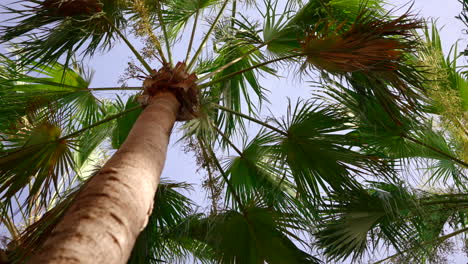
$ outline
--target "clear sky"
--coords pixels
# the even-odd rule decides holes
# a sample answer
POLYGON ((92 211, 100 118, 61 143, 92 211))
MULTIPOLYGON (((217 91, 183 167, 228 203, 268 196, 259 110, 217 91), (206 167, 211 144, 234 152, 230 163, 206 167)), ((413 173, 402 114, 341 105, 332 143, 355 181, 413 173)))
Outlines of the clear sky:
MULTIPOLYGON (((467 42, 466 35, 462 35, 462 30, 466 28, 460 21, 454 18, 461 11, 461 4, 456 0, 415 0, 412 10, 424 18, 433 18, 438 20, 437 25, 443 28, 441 32, 442 39, 445 51, 448 52, 452 44, 460 39, 460 50, 465 49, 467 42)), ((183 153, 183 146, 174 142, 179 138, 177 133, 172 137, 163 177, 175 181, 183 181, 194 184, 195 190, 190 196, 199 204, 205 206, 208 204, 204 192, 200 190, 200 187, 203 175, 196 173, 197 169, 192 153, 183 153)), ((116 45, 111 52, 100 55, 98 54, 93 58, 89 62, 90 67, 95 70, 94 78, 91 87, 100 87, 119 86, 118 82, 119 76, 123 73, 129 59, 132 55, 126 46, 122 45, 116 45)), ((288 96, 294 100, 298 97, 310 98, 314 89, 310 87, 310 83, 301 82, 296 79, 291 78, 279 80, 275 78, 264 79, 262 83, 264 87, 271 91, 269 99, 271 101, 270 110, 276 115, 284 114, 288 96)), ((467 260, 464 256, 458 255, 453 258, 453 264, 466 264, 467 260)), ((399 7, 405 4, 409 4, 407 0, 388 0, 389 3, 399 7)), ((295 72, 288 72, 285 68, 281 75, 286 76, 293 76, 295 72)), ((1 3, 7 5, 17 0, 0 0, 1 3)), ((404 8, 396 13, 401 12, 408 8, 404 8)), ((4 18, 0 14, 0 21, 4 18)), ((131 83, 131 85, 138 85, 138 83, 131 83)), ((185 54, 185 50, 179 51, 185 54)), ((179 52, 175 49, 174 53, 179 52)), ((263 111, 265 114, 269 111, 263 111)))

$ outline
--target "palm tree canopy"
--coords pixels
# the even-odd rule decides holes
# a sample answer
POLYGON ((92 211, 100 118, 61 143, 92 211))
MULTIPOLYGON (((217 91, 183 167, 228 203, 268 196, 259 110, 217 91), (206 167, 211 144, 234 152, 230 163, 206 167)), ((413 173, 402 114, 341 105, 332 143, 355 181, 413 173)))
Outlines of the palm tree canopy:
POLYGON ((195 174, 207 194, 210 205, 198 204, 190 198, 191 185, 184 182, 163 181, 158 188, 148 224, 137 239, 128 263, 185 263, 192 259, 204 263, 316 263, 349 260, 358 263, 369 253, 383 246, 396 252, 383 260, 399 260, 411 263, 433 263, 447 241, 466 235, 468 147, 468 80, 457 64, 458 55, 455 46, 451 54, 444 55, 437 25, 426 24, 409 10, 397 16, 381 0, 290 0, 286 1, 194 0, 135 1, 83 0, 28 0, 1 8, 11 17, 0 28, 0 42, 10 47, 9 52, 0 56, 0 208, 2 223, 12 236, 5 248, 9 261, 22 264, 41 247, 74 199, 114 151, 120 148, 151 97, 159 93, 173 93, 182 106, 177 116, 180 132, 173 135, 195 157, 200 173, 195 174), (139 87, 93 87, 91 68, 79 62, 116 47, 123 42, 136 60, 129 63, 123 78, 140 81, 139 87), (313 81, 319 86, 309 97, 292 100, 285 106, 270 105, 268 98, 273 92, 264 85, 265 78, 282 79, 285 68, 296 75, 293 83, 313 81), (415 180, 406 178, 407 171, 422 171, 411 175, 415 180), (285 115, 273 115, 281 107, 285 115), (101 96, 105 90, 113 96, 101 96))

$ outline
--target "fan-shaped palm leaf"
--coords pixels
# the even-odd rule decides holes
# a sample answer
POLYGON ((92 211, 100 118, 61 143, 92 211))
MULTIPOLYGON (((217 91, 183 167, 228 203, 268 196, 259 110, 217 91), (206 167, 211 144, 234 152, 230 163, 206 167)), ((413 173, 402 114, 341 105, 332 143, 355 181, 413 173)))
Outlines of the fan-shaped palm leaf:
MULTIPOLYGON (((184 231, 184 226, 188 226, 188 235, 207 244, 213 248, 216 260, 222 263, 258 263, 262 262, 275 263, 320 263, 320 261, 314 257, 299 249, 288 237, 289 231, 283 227, 282 222, 289 223, 294 227, 298 220, 274 211, 257 207, 249 207, 242 213, 235 211, 228 211, 222 214, 206 217, 208 218, 191 218, 181 227, 184 231)), ((179 235, 185 237, 183 230, 179 235)))
POLYGON ((12 20, 16 24, 12 26, 2 26, 1 42, 16 40, 20 37, 27 37, 16 42, 20 49, 14 53, 22 56, 22 61, 28 63, 38 60, 42 62, 55 62, 63 55, 67 55, 67 62, 70 55, 82 48, 86 54, 91 55, 98 49, 110 48, 115 37, 115 28, 120 28, 127 23, 123 15, 124 1, 92 0, 49 0, 45 1, 30 0, 15 4, 19 7, 2 7, 15 16, 12 20))
POLYGON ((294 5, 286 5, 284 12, 280 15, 277 14, 277 2, 273 1, 266 1, 267 11, 264 15, 265 20, 263 34, 264 40, 267 44, 268 51, 278 55, 284 55, 293 51, 297 51, 301 48, 300 41, 305 38, 306 34, 311 28, 316 27, 319 22, 325 18, 335 20, 339 23, 350 25, 359 15, 363 8, 375 11, 375 14, 382 11, 382 1, 378 0, 367 1, 355 0, 310 0, 298 10, 294 10, 294 5))
POLYGON ((225 171, 234 190, 227 189, 225 203, 232 203, 231 208, 238 208, 236 202, 232 200, 233 191, 237 194, 243 204, 250 204, 256 201, 261 200, 270 207, 274 208, 279 211, 283 209, 293 211, 294 204, 292 197, 295 193, 295 189, 293 185, 289 180, 290 176, 287 168, 280 168, 281 163, 276 161, 271 146, 266 145, 269 139, 265 137, 257 136, 243 149, 241 153, 237 153, 238 156, 232 156, 228 162, 226 163, 227 167, 225 171))
MULTIPOLYGON (((100 102, 96 99, 88 88, 92 75, 84 69, 82 65, 74 62, 74 68, 68 68, 58 62, 51 65, 35 63, 31 66, 22 68, 22 71, 31 71, 27 74, 21 72, 21 68, 17 70, 15 78, 4 80, 0 86, 0 92, 2 95, 0 102, 2 117, 2 126, 15 126, 16 121, 28 111, 32 111, 53 105, 57 109, 54 111, 66 109, 68 113, 73 119, 70 121, 72 126, 76 127, 89 125, 97 121, 97 116, 100 112, 100 102)), ((6 65, 18 63, 3 56, 3 60, 6 65)))
MULTIPOLYGON (((410 192, 401 186, 374 182, 366 189, 345 193, 337 193, 332 196, 321 212, 324 223, 316 235, 319 246, 324 247, 326 255, 333 259, 344 259, 351 256, 355 260, 359 259, 368 247, 375 247, 379 244, 393 247, 399 254, 406 254, 406 258, 418 263, 426 263, 427 258, 440 244, 443 230, 453 216, 464 215, 466 211, 464 198, 466 194, 459 195, 455 194, 439 195, 422 192, 410 192)), ((459 223, 454 217, 454 222, 459 223)))
MULTIPOLYGON (((234 20, 234 28, 230 20, 221 24, 215 32, 216 40, 215 48, 216 56, 211 62, 211 67, 204 70, 211 76, 211 85, 208 91, 205 95, 212 100, 235 111, 241 112, 242 105, 246 105, 249 113, 252 113, 258 110, 256 105, 261 105, 266 98, 266 90, 260 84, 256 73, 260 73, 275 74, 275 70, 266 66, 259 67, 254 70, 244 71, 266 59, 259 47, 261 40, 258 34, 258 30, 257 25, 250 24, 245 17, 243 20, 234 20), (233 77, 226 79, 222 77, 231 75, 233 77), (250 94, 254 94, 255 98, 252 99, 250 94)), ((219 127, 223 127, 225 134, 230 135, 232 132, 244 127, 242 119, 228 112, 219 111, 215 122, 219 127)), ((201 74, 205 73, 200 71, 201 74)))
MULTIPOLYGON (((351 117, 349 122, 355 125, 352 131, 347 134, 354 138, 362 148, 365 151, 370 155, 376 155, 390 160, 395 159, 406 159, 410 158, 419 159, 429 159, 436 162, 427 167, 431 168, 430 179, 433 183, 441 178, 446 184, 448 179, 453 180, 459 187, 463 188, 466 178, 464 170, 466 162, 463 161, 462 152, 458 153, 454 150, 463 148, 461 147, 454 147, 455 142, 451 143, 442 133, 434 130, 431 124, 421 124, 416 115, 412 117, 403 113, 395 114, 392 116, 385 111, 382 106, 375 97, 360 95, 357 93, 344 88, 339 88, 328 87, 325 92, 339 103, 336 107, 344 107, 343 111, 348 112, 351 117)), ((397 113, 397 111, 387 106, 392 112, 397 113)), ((341 84, 335 84, 339 87, 341 84)))
MULTIPOLYGON (((116 119, 116 125, 112 133, 112 141, 111 141, 113 149, 118 149, 126 139, 131 128, 136 121, 142 110, 137 110, 128 114, 116 119)), ((136 96, 132 96, 127 99, 127 101, 124 105, 123 101, 119 98, 118 98, 116 110, 120 112, 134 108, 140 105, 136 100, 136 96)))
POLYGON ((49 193, 53 188, 57 189, 59 177, 69 175, 74 164, 72 153, 75 144, 72 139, 62 139, 63 134, 67 131, 64 126, 63 116, 59 114, 45 114, 40 111, 34 115, 30 114, 24 128, 9 135, 6 141, 4 141, 5 147, 4 151, 0 157, 0 176, 1 186, 0 191, 3 195, 2 200, 7 201, 11 199, 13 195, 31 183, 27 201, 31 204, 41 194, 41 202, 45 202, 48 198, 49 193))
POLYGON ((272 118, 271 122, 280 129, 272 133, 269 144, 274 145, 279 159, 287 163, 290 168, 296 185, 301 196, 316 199, 320 197, 322 191, 327 191, 330 187, 335 190, 342 190, 355 187, 357 183, 355 175, 364 174, 385 175, 385 166, 380 162, 378 157, 365 155, 351 148, 357 144, 351 138, 343 133, 349 129, 349 117, 334 110, 310 101, 304 102, 299 102, 294 106, 289 105, 287 116, 281 120, 272 118))
POLYGON ((361 256, 367 248, 369 242, 374 247, 379 241, 382 238, 399 250, 406 244, 416 239, 412 227, 404 222, 401 217, 407 216, 410 213, 408 209, 414 204, 413 199, 409 193, 397 186, 379 184, 373 188, 366 190, 357 190, 352 192, 337 193, 324 208, 323 213, 324 224, 316 235, 318 245, 323 248, 326 255, 333 259, 344 259, 350 256, 355 260, 361 256))
MULTIPOLYGON (((164 1, 163 5, 166 7, 163 11, 163 20, 168 32, 168 36, 172 39, 176 38, 181 30, 185 28, 190 19, 195 16, 194 24, 201 23, 196 19, 199 17, 203 17, 203 13, 205 9, 212 8, 221 2, 218 0, 198 0, 194 1, 186 0, 170 0, 168 1, 164 1)), ((152 10, 156 11, 157 7, 152 10)))

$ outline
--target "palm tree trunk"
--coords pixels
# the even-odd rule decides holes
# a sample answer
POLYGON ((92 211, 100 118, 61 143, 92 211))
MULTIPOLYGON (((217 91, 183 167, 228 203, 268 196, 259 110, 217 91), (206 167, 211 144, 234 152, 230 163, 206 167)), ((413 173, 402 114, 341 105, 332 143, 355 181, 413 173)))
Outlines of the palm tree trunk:
POLYGON ((146 225, 153 208, 153 201, 165 160, 170 134, 180 107, 180 103, 172 93, 160 93, 154 97, 139 117, 122 146, 104 166, 97 175, 93 177, 80 193, 38 253, 29 263, 46 263, 89 264, 102 263, 109 264, 126 263, 136 239, 146 225))

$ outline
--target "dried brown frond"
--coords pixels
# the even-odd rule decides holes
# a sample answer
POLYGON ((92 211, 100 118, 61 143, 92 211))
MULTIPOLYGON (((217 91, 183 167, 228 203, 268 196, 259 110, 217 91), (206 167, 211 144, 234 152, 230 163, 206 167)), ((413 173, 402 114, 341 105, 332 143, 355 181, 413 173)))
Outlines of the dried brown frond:
POLYGON ((419 46, 415 30, 423 26, 421 21, 406 13, 394 19, 386 20, 375 16, 369 11, 364 10, 357 18, 353 24, 347 28, 333 21, 325 21, 309 32, 307 36, 301 43, 303 52, 307 54, 307 63, 320 70, 324 70, 333 74, 338 74, 346 77, 349 82, 369 87, 369 91, 376 96, 391 116, 395 116, 393 112, 386 108, 390 105, 395 105, 404 112, 411 112, 418 111, 418 99, 423 89, 422 83, 424 78, 422 69, 412 64, 409 54, 414 53, 419 46))
POLYGON ((195 82, 197 80, 197 76, 193 73, 191 74, 187 72, 185 62, 178 62, 176 66, 172 69, 169 65, 165 65, 160 69, 152 73, 151 77, 148 77, 143 83, 144 91, 143 95, 150 98, 162 92, 170 92, 174 94, 181 104, 181 107, 177 119, 179 121, 184 121, 194 119, 198 110, 199 100, 199 96, 197 86, 195 82))
POLYGON ((412 51, 415 47, 415 43, 412 39, 412 30, 423 27, 421 21, 413 19, 409 14, 405 14, 393 20, 382 20, 367 13, 363 12, 349 29, 341 33, 342 26, 338 25, 333 32, 326 32, 325 34, 316 30, 312 30, 302 42, 302 49, 307 55, 307 61, 316 67, 333 73, 362 71, 365 72, 376 72, 395 71, 399 69, 405 52, 412 51))
POLYGON ((102 11, 102 3, 97 0, 45 0, 42 4, 43 7, 55 16, 65 17, 69 16, 84 15, 92 15, 102 11))

